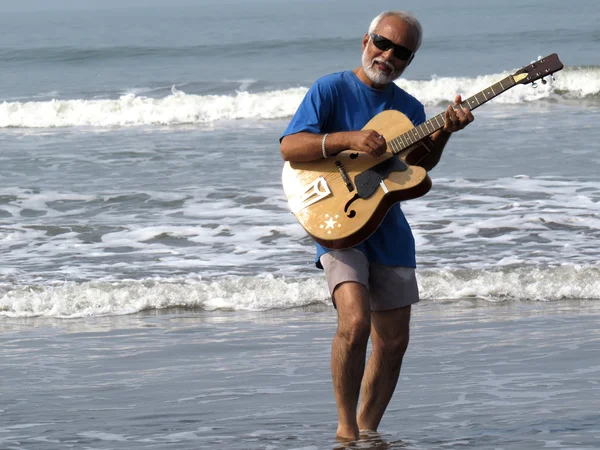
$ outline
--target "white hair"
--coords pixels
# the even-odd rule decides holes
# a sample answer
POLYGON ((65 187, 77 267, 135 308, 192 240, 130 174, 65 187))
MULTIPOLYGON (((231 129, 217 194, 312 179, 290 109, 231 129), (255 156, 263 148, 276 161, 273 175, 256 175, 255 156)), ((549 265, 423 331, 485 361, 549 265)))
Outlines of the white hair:
POLYGON ((422 27, 420 23, 415 16, 408 12, 404 11, 384 11, 374 18, 371 23, 369 27, 368 32, 370 34, 374 33, 381 20, 387 17, 393 16, 403 21, 409 25, 414 29, 417 34, 417 46, 415 49, 415 53, 421 45, 422 39, 422 27))

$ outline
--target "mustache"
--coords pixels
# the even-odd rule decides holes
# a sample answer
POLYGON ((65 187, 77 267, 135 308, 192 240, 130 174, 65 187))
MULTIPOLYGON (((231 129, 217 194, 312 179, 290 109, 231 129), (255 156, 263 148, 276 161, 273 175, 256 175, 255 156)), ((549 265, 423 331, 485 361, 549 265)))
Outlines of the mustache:
POLYGON ((381 64, 385 66, 391 71, 395 71, 395 69, 393 65, 389 62, 381 58, 374 58, 371 62, 371 67, 376 63, 381 64))

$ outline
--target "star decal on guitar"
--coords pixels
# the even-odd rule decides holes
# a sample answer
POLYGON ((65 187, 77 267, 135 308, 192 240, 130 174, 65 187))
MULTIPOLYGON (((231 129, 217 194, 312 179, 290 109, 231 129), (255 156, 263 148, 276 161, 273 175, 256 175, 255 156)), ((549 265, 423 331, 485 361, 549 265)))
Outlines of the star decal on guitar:
MULTIPOLYGON (((339 215, 335 215, 335 217, 328 215, 330 214, 325 214, 324 218, 328 220, 325 220, 323 222, 320 226, 321 229, 329 230, 333 230, 336 228, 336 224, 337 224, 337 228, 341 228, 343 226, 342 225, 338 223, 338 221, 339 215)), ((331 234, 331 231, 327 231, 328 234, 331 234)))
POLYGON ((330 219, 325 221, 326 227, 326 229, 330 229, 328 228, 334 229, 334 225, 338 222, 331 218, 330 219))

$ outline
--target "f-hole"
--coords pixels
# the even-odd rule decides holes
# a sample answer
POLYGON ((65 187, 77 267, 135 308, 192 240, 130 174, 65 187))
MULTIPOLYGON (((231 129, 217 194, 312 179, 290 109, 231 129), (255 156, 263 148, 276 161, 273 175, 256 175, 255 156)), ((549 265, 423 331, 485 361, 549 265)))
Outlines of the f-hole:
POLYGON ((349 208, 351 204, 355 201, 360 198, 358 194, 355 194, 346 204, 344 208, 344 212, 345 212, 348 218, 353 218, 356 216, 356 212, 357 211, 353 210, 348 211, 349 208))

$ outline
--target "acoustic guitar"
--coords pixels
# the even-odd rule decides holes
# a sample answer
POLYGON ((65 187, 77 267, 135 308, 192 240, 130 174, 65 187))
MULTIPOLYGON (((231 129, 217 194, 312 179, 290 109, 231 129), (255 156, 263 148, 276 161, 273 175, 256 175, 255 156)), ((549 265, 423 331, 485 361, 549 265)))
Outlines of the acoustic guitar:
MULTIPOLYGON (((317 242, 330 249, 341 249, 355 246, 370 236, 378 227, 393 204, 422 196, 430 190, 432 183, 425 169, 418 164, 431 152, 429 135, 444 127, 444 112, 415 127, 403 113, 393 110, 387 110, 376 115, 364 126, 364 130, 375 130, 384 137, 387 143, 387 150, 385 154, 377 158, 361 152, 345 150, 329 158, 308 162, 285 162, 282 175, 282 184, 291 211, 309 235, 317 242)), ((471 110, 476 108, 518 84, 529 84, 544 78, 562 69, 563 65, 556 54, 552 54, 529 65, 465 100, 458 106, 471 110)))

